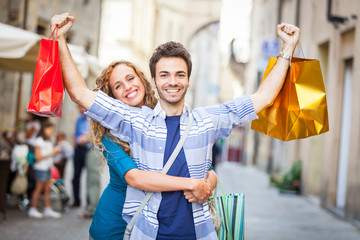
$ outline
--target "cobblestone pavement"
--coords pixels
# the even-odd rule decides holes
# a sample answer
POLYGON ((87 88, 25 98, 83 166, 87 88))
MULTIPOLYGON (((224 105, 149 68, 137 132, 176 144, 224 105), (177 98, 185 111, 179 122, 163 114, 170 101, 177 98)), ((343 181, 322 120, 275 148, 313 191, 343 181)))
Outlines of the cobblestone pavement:
POLYGON ((223 187, 226 193, 245 193, 245 240, 298 240, 302 239, 315 240, 360 240, 360 231, 351 224, 335 217, 326 210, 320 208, 318 204, 310 198, 301 196, 280 194, 275 188, 269 188, 269 178, 267 174, 259 171, 253 167, 244 167, 235 163, 227 163, 217 166, 216 171, 223 187))
MULTIPOLYGON (((319 240, 360 240, 360 234, 359 230, 349 223, 335 217, 327 211, 319 207, 318 204, 307 197, 286 195, 279 194, 276 189, 268 187, 269 183, 269 176, 253 167, 244 167, 235 163, 223 163, 215 167, 220 181, 226 193, 236 192, 245 193, 245 240, 296 240, 300 239, 319 240)), ((84 220, 78 219, 76 215, 81 209, 71 209, 59 219, 40 219, 42 220, 31 219, 27 217, 27 212, 20 211, 11 200, 6 212, 7 219, 3 221, 2 214, 0 214, 0 240, 75 240, 88 239, 88 230, 91 220, 89 219, 84 220)), ((59 210, 59 202, 54 198, 53 205, 55 210, 59 210)), ((102 175, 103 181, 106 183, 108 176, 102 175)), ((104 169, 104 173, 108 170, 104 169)))
MULTIPOLYGON (((16 205, 10 205, 9 203, 6 213, 6 220, 2 219, 4 215, 0 214, 0 239, 3 240, 73 240, 89 239, 88 231, 91 221, 90 219, 80 219, 76 216, 80 209, 72 209, 62 215, 60 219, 45 218, 43 219, 32 219, 27 216, 27 211, 20 211, 16 205)), ((59 210, 58 206, 53 209, 59 210)))

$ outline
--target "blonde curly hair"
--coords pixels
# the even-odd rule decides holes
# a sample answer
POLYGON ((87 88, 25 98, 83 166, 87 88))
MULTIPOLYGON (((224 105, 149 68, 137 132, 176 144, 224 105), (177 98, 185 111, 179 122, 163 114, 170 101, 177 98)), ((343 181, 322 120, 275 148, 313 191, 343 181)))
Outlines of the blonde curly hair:
MULTIPOLYGON (((97 77, 96 82, 96 87, 94 91, 102 90, 101 91, 114 98, 114 96, 110 86, 109 80, 113 70, 116 66, 120 65, 124 65, 129 67, 133 69, 135 73, 140 79, 145 88, 144 105, 149 107, 154 108, 157 103, 157 98, 155 97, 155 93, 152 89, 150 82, 147 79, 142 71, 134 64, 125 60, 121 60, 112 62, 109 66, 104 69, 101 74, 97 77)), ((89 133, 90 141, 94 144, 94 148, 98 150, 101 153, 106 149, 102 143, 102 139, 105 133, 109 135, 113 141, 120 145, 125 152, 131 157, 131 151, 128 143, 122 141, 117 138, 111 134, 109 130, 104 127, 99 123, 94 121, 95 120, 90 119, 89 129, 89 133)), ((103 166, 105 160, 103 154, 101 154, 102 162, 101 167, 103 166)))

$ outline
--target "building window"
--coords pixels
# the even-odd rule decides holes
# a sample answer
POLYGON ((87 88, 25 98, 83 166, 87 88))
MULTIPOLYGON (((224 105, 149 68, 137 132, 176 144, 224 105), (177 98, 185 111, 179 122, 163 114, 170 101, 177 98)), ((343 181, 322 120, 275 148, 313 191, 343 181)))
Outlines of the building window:
POLYGON ((41 35, 45 35, 46 29, 43 27, 45 26, 37 25, 36 33, 40 34, 41 35))
POLYGON ((37 22, 36 33, 40 35, 46 36, 50 36, 51 32, 50 31, 50 22, 46 20, 42 19, 38 19, 37 22))
POLYGON ((88 53, 90 53, 91 47, 91 41, 89 40, 87 40, 85 47, 85 51, 88 53))

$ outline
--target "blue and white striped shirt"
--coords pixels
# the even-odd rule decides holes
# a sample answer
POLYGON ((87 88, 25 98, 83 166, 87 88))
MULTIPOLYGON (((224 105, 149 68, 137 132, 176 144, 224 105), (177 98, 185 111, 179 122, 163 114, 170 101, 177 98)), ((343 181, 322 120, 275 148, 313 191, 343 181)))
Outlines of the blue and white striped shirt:
MULTIPOLYGON (((84 113, 110 130, 112 134, 120 139, 129 143, 132 151, 132 157, 139 169, 160 172, 162 169, 167 132, 165 120, 166 114, 161 108, 160 103, 153 109, 144 106, 140 108, 131 107, 110 97, 99 90, 95 101, 89 110, 84 113)), ((211 165, 212 147, 217 140, 229 136, 233 127, 240 126, 246 122, 257 118, 249 94, 214 107, 198 108, 193 110, 194 122, 188 137, 183 147, 191 178, 206 178, 207 172, 211 165)), ((131 235, 131 239, 151 240, 156 239, 158 228, 157 212, 161 201, 161 193, 157 192, 152 197, 136 221, 131 235)), ((209 215, 207 203, 202 204, 192 203, 196 237, 200 240, 218 239, 209 215)), ((129 222, 145 196, 147 192, 128 186, 123 213, 124 221, 129 222)), ((186 104, 180 119, 180 134, 182 135, 186 127, 190 111, 186 104)))

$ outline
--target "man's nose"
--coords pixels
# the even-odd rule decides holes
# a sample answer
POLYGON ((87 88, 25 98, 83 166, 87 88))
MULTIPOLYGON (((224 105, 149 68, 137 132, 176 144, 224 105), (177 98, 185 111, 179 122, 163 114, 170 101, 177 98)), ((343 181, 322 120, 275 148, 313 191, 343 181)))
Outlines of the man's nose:
POLYGON ((170 75, 169 80, 169 84, 172 85, 176 85, 177 83, 176 76, 174 75, 170 75))

